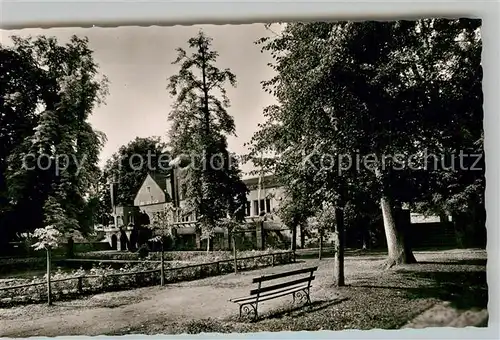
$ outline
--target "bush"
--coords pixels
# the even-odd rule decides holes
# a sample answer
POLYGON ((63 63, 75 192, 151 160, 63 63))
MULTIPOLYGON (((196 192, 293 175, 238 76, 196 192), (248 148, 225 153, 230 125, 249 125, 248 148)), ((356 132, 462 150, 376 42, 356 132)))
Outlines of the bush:
POLYGON ((145 244, 144 244, 140 246, 137 252, 139 260, 140 259, 144 259, 148 257, 150 251, 147 245, 145 244))

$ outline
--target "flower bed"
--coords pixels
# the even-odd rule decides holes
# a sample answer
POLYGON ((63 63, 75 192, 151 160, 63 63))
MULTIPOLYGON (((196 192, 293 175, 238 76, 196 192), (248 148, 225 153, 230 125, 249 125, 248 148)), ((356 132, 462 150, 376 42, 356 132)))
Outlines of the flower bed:
MULTIPOLYGON (((103 292, 156 285, 160 283, 160 262, 142 262, 141 263, 127 264, 119 269, 114 269, 109 266, 98 265, 88 271, 80 269, 68 273, 60 270, 54 272, 51 277, 52 299, 57 300, 74 298, 78 296, 103 292)), ((194 280, 234 272, 234 259, 221 256, 210 262, 193 263, 194 257, 187 265, 185 261, 175 261, 165 262, 165 268, 164 275, 166 283, 194 280)), ((35 277, 31 280, 19 279, 0 282, 0 306, 5 306, 23 303, 32 303, 43 302, 47 300, 46 276, 41 277, 35 277)), ((237 263, 239 271, 289 263, 293 262, 293 256, 291 252, 275 253, 267 252, 251 256, 247 254, 239 254, 237 263)))
MULTIPOLYGON (((222 260, 230 259, 234 256, 232 251, 213 251, 209 252, 203 251, 166 251, 164 254, 166 261, 186 261, 198 263, 211 262, 222 260)), ((139 260, 138 254, 130 252, 104 251, 96 251, 77 254, 77 258, 89 259, 112 260, 139 260)), ((269 249, 265 250, 237 251, 237 257, 244 257, 268 254, 279 251, 274 249, 269 249)), ((151 252, 145 260, 160 260, 160 252, 151 252)))

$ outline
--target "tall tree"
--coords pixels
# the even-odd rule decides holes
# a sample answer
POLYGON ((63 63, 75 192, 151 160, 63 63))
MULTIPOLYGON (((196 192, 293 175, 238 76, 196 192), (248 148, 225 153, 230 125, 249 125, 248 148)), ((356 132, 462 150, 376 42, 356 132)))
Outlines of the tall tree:
MULTIPOLYGON (((460 238, 459 242, 471 240, 475 242, 474 246, 485 245, 486 237, 485 221, 486 215, 484 204, 485 176, 485 156, 484 151, 482 74, 481 57, 482 45, 481 41, 480 20, 458 20, 450 22, 442 20, 433 20, 422 23, 421 30, 437 29, 442 34, 436 34, 428 43, 430 50, 426 53, 420 53, 420 58, 430 64, 434 55, 440 55, 449 60, 445 74, 440 77, 439 82, 434 80, 434 91, 441 94, 435 98, 434 111, 442 113, 427 121, 434 127, 438 126, 440 134, 430 135, 426 144, 425 163, 427 171, 422 174, 426 179, 428 186, 422 188, 423 199, 415 205, 416 210, 426 213, 442 214, 446 213, 452 215, 456 226, 458 236, 467 229, 471 230, 465 240, 460 238)), ((422 70, 418 76, 435 79, 439 69, 422 70)))
POLYGON ((60 229, 81 229, 82 212, 86 204, 85 197, 97 172, 98 155, 105 139, 103 134, 93 129, 88 120, 95 106, 101 103, 107 93, 107 79, 99 75, 98 67, 93 58, 93 51, 88 48, 88 38, 71 37, 69 42, 63 45, 54 38, 41 36, 34 39, 13 37, 13 47, 3 47, 4 52, 19 56, 32 70, 30 91, 22 92, 22 83, 26 81, 23 73, 6 73, 13 77, 10 82, 20 87, 16 97, 18 101, 3 108, 10 117, 18 104, 23 103, 28 110, 24 112, 33 127, 32 132, 17 141, 4 163, 7 192, 13 213, 18 226, 26 225, 29 230, 49 224, 60 229))
POLYGON ((37 105, 40 99, 40 94, 38 83, 40 72, 36 65, 34 53, 17 48, 7 48, 0 45, 0 154, 0 243, 11 241, 17 232, 23 232, 22 228, 29 225, 15 223, 18 217, 11 203, 7 183, 7 177, 8 159, 11 154, 22 142, 26 138, 32 134, 36 123, 37 113, 37 105))
POLYGON ((212 39, 201 32, 188 40, 188 47, 194 51, 190 54, 182 48, 177 48, 178 58, 172 63, 180 66, 179 73, 169 78, 168 88, 175 101, 169 116, 172 126, 169 134, 172 151, 174 155, 186 154, 191 160, 191 164, 182 171, 181 187, 187 202, 186 206, 197 216, 197 220, 207 240, 207 249, 210 249, 210 239, 217 223, 246 202, 246 186, 241 179, 241 173, 235 156, 228 151, 227 136, 235 134, 234 118, 227 112, 230 104, 226 92, 226 83, 236 87, 236 76, 228 69, 221 70, 215 66, 218 55, 212 48, 212 39))
POLYGON ((305 172, 299 168, 305 163, 312 175, 307 178, 297 177, 307 181, 314 194, 329 201, 333 193, 339 206, 367 191, 374 193, 381 207, 388 246, 387 266, 415 261, 402 224, 397 223, 397 213, 404 202, 414 202, 424 200, 423 189, 427 177, 418 175, 423 166, 416 170, 405 162, 410 156, 420 155, 424 147, 437 145, 436 140, 454 138, 445 121, 459 117, 467 117, 478 110, 478 105, 459 97, 467 96, 463 80, 465 72, 455 72, 457 65, 465 64, 472 56, 457 51, 459 45, 471 45, 480 21, 463 19, 458 20, 428 19, 415 21, 374 22, 308 23, 287 24, 277 36, 260 39, 264 50, 271 51, 276 61, 274 68, 278 75, 264 83, 264 87, 276 96, 279 104, 265 109, 267 120, 254 139, 255 149, 271 148, 281 156, 280 164, 288 164, 285 174, 305 172), (457 42, 462 34, 470 37, 466 43, 457 42), (453 109, 442 110, 447 102, 453 109), (304 162, 296 162, 301 152, 304 162), (447 137, 442 137, 443 131, 450 131, 447 137), (460 106, 466 100, 467 106, 460 106))

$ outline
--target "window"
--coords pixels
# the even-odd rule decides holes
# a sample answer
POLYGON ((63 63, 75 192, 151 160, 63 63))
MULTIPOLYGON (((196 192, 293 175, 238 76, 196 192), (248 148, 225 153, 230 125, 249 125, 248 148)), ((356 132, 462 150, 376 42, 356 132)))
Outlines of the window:
POLYGON ((250 216, 251 214, 251 202, 247 202, 246 205, 246 216, 250 216))
POLYGON ((259 215, 259 211, 258 202, 259 201, 255 200, 253 202, 253 214, 254 216, 258 216, 259 215))
POLYGON ((260 215, 261 212, 270 213, 271 213, 271 202, 269 198, 265 199, 261 199, 259 203, 257 200, 253 201, 253 206, 254 208, 253 215, 256 216, 260 215))

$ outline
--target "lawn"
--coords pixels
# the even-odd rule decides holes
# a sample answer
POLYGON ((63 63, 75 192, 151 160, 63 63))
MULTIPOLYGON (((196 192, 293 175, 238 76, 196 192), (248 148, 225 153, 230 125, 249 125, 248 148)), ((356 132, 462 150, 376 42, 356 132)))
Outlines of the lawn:
POLYGON ((294 264, 168 285, 164 287, 150 287, 126 291, 101 294, 85 299, 57 303, 52 308, 44 305, 18 307, 0 310, 0 336, 13 337, 78 335, 166 334, 213 332, 237 332, 366 329, 396 329, 404 327, 448 326, 484 326, 487 303, 486 266, 486 252, 482 250, 449 250, 445 251, 415 252, 419 264, 383 271, 380 267, 384 259, 383 254, 350 254, 346 258, 346 287, 336 288, 331 285, 333 263, 331 257, 321 260, 307 259, 294 264), (318 264, 319 268, 311 291, 312 305, 304 307, 291 306, 291 296, 264 302, 259 309, 261 319, 256 322, 237 321, 238 307, 226 300, 244 295, 249 291, 251 278, 259 275, 283 271, 318 264), (28 311, 32 317, 27 322, 23 317, 28 311))

